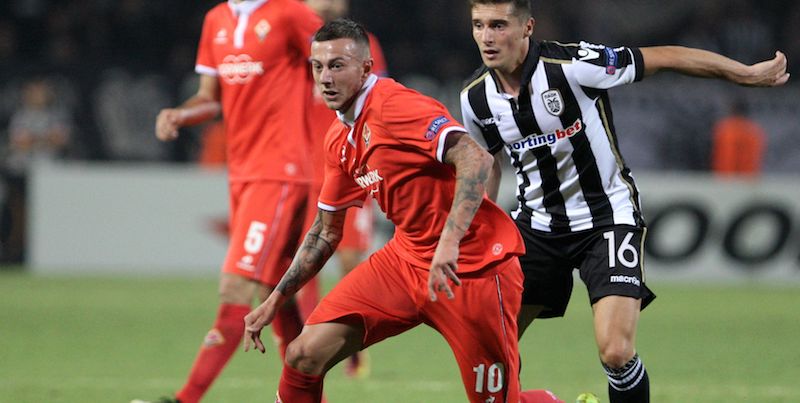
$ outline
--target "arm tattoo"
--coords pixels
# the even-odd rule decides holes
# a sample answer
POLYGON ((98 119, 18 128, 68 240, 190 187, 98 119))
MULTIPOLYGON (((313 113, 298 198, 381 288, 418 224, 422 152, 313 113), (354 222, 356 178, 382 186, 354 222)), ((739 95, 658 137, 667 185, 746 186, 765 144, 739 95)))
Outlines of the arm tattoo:
POLYGON ((276 288, 280 292, 287 297, 293 295, 310 279, 318 273, 327 261, 333 254, 341 239, 344 220, 344 211, 331 213, 320 211, 308 232, 301 246, 295 255, 293 261, 276 288))
MULTIPOLYGON (((450 232, 459 240, 463 237, 470 225, 474 216, 482 202, 485 190, 485 185, 490 173, 492 161, 491 156, 470 138, 463 134, 454 138, 455 143, 446 151, 445 162, 454 166, 456 170, 456 180, 454 200, 446 222, 444 230, 450 232)), ((454 137, 452 133, 449 137, 454 137)))

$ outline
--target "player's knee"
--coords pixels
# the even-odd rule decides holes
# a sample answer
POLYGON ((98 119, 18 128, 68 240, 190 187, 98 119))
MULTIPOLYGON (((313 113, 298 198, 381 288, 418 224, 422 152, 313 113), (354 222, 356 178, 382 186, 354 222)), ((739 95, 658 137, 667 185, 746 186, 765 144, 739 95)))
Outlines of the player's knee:
POLYGON ((287 347, 285 355, 285 363, 289 366, 303 373, 316 375, 322 372, 321 360, 318 360, 313 353, 312 348, 300 338, 298 338, 291 342, 287 347))
POLYGON ((635 354, 634 348, 632 344, 626 341, 620 342, 611 342, 600 346, 600 359, 605 365, 611 368, 621 368, 632 359, 635 354))

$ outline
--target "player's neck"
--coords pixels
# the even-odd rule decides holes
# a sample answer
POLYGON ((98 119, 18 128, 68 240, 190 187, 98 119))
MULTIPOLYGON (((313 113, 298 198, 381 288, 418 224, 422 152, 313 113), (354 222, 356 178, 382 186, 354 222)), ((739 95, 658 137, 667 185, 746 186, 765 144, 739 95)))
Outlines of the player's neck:
POLYGON ((525 43, 520 52, 517 59, 513 65, 513 67, 495 69, 495 73, 499 80, 503 91, 504 92, 516 98, 519 94, 522 78, 522 72, 525 60, 526 60, 529 48, 529 44, 525 43))

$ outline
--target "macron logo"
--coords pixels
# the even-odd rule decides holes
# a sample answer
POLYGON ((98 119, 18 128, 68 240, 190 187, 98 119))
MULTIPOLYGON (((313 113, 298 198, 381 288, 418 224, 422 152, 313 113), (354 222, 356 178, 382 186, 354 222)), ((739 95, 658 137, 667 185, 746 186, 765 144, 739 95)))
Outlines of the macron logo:
POLYGON ((571 125, 563 130, 557 129, 556 131, 549 133, 529 136, 521 140, 507 145, 514 150, 522 150, 536 148, 547 145, 551 145, 562 139, 571 137, 583 130, 582 120, 578 119, 571 125))
POLYGON ((370 171, 364 175, 355 178, 356 183, 362 188, 367 188, 374 184, 378 183, 384 179, 379 174, 377 169, 370 171))

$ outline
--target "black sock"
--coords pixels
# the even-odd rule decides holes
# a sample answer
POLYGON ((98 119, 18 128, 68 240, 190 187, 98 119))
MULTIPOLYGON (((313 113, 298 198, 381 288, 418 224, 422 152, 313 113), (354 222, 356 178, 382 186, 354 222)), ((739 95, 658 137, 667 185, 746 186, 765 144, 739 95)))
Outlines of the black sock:
POLYGON ((611 368, 604 364, 603 366, 608 378, 608 391, 610 403, 649 403, 649 379, 645 368, 637 353, 632 359, 621 368, 611 368))

